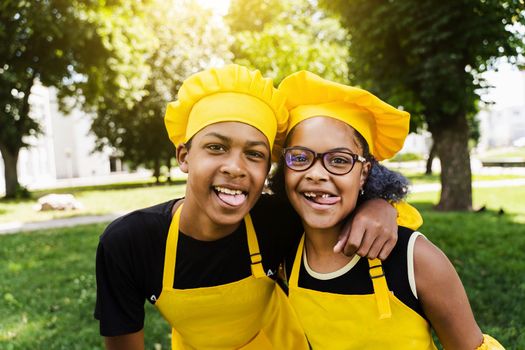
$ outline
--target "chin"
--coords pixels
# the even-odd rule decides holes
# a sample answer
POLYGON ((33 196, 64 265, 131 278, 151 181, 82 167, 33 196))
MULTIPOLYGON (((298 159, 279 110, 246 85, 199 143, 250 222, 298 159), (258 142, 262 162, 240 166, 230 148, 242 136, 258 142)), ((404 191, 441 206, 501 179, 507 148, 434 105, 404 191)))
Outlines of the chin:
POLYGON ((330 229, 338 225, 338 224, 339 223, 332 219, 322 219, 318 220, 304 220, 304 224, 310 228, 315 229, 330 229))

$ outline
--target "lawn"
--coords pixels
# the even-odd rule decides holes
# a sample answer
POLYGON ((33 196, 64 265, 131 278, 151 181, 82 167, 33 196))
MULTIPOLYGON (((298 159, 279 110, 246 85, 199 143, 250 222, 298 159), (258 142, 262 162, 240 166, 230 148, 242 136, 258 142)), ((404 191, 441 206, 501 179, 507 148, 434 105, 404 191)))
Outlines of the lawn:
MULTIPOLYGON (((98 237, 105 225, 90 225, 70 228, 0 236, 0 324, 0 349, 102 349, 102 343, 98 333, 98 326, 92 315, 95 294, 94 259, 98 237)), ((409 200, 422 211, 425 221, 421 230, 448 254, 455 265, 464 283, 477 319, 482 329, 496 337, 508 349, 525 349, 525 203, 516 199, 525 197, 525 188, 513 187, 493 189, 476 189, 473 194, 476 205, 486 204, 488 209, 481 213, 438 213, 431 210, 432 202, 438 196, 434 193, 415 193, 409 200), (504 208, 504 215, 498 215, 499 208, 504 208)), ((169 331, 156 311, 147 302, 146 349, 169 349, 169 331)), ((141 196, 149 197, 145 192, 158 190, 154 189, 142 190, 141 196)))
MULTIPOLYGON (((12 222, 33 222, 87 215, 100 215, 125 212, 148 206, 183 195, 185 186, 183 180, 179 180, 176 184, 168 185, 155 185, 150 182, 139 182, 109 185, 51 190, 34 192, 31 199, 19 200, 0 200, 0 224, 12 222), (38 198, 48 193, 71 193, 83 204, 84 208, 80 210, 60 211, 47 211, 41 212, 33 210, 38 198)), ((403 173, 414 184, 439 183, 439 175, 432 175, 428 176, 409 170, 403 169, 403 173)), ((525 178, 525 175, 503 174, 505 175, 473 175, 473 181, 489 181, 507 179, 525 178)))
POLYGON ((85 187, 62 189, 51 191, 42 191, 33 193, 31 199, 19 200, 0 200, 0 224, 14 221, 19 222, 31 222, 78 216, 91 215, 100 215, 117 212, 125 212, 153 205, 174 198, 183 196, 185 187, 184 183, 180 183, 172 185, 164 185, 154 186, 153 184, 133 183, 121 185, 114 185, 91 187, 85 187), (70 193, 74 195, 77 200, 81 202, 84 208, 80 210, 58 211, 35 211, 34 207, 37 203, 37 199, 50 192, 57 193, 70 193))

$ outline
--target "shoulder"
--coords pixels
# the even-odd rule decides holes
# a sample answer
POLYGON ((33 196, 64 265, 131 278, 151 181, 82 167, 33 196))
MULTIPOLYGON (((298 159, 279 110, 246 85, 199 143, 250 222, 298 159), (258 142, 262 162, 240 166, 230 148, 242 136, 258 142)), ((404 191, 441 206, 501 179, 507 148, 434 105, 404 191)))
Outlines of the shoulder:
POLYGON ((449 259, 441 250, 425 237, 421 235, 416 238, 414 249, 414 268, 418 294, 421 292, 430 291, 429 292, 442 290, 451 280, 460 280, 455 269, 449 259))
POLYGON ((124 249, 139 248, 149 241, 165 241, 171 220, 171 209, 176 200, 172 200, 154 206, 134 211, 115 220, 108 225, 100 237, 100 243, 106 251, 120 251, 124 249))

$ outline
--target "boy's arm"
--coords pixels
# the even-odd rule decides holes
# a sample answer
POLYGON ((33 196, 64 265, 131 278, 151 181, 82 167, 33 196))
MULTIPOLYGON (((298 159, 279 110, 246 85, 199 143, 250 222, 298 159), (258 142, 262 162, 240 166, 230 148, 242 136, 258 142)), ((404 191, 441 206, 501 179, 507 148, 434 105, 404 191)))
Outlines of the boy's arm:
POLYGON ((394 247, 397 241, 397 229, 398 225, 407 227, 415 230, 421 226, 423 222, 422 218, 418 211, 406 202, 401 202, 390 204, 387 200, 377 198, 367 200, 362 203, 356 208, 355 215, 347 221, 343 228, 341 235, 338 242, 334 248, 334 252, 342 252, 349 257, 355 254, 372 259, 377 258, 382 260, 386 259, 394 247))
POLYGON ((105 337, 105 346, 107 350, 144 350, 144 332, 145 331, 141 330, 137 332, 119 336, 105 337))

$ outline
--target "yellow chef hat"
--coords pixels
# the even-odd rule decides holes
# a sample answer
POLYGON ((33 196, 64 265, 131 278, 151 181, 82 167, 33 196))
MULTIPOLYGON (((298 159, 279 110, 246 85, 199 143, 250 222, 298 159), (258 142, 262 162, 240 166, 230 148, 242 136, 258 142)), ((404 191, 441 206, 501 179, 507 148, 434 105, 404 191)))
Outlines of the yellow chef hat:
POLYGON ((245 67, 233 63, 220 68, 213 68, 202 71, 191 76, 184 81, 178 93, 178 100, 168 104, 165 116, 165 123, 170 139, 176 146, 187 141, 199 131, 209 125, 220 122, 232 121, 245 123, 258 129, 267 137, 271 150, 277 135, 285 135, 288 119, 288 112, 285 106, 285 96, 274 88, 272 80, 268 78, 263 78, 259 70, 251 71, 245 67))
POLYGON ((308 71, 301 71, 290 75, 283 80, 279 86, 278 90, 284 93, 287 99, 286 105, 290 115, 287 133, 297 124, 306 119, 318 116, 328 116, 342 121, 350 125, 364 137, 368 144, 372 155, 378 160, 390 158, 401 149, 409 130, 409 113, 397 109, 381 100, 374 95, 367 91, 326 80, 308 71))

